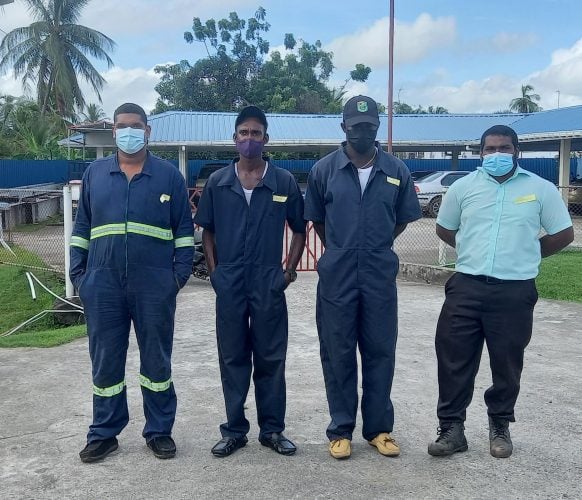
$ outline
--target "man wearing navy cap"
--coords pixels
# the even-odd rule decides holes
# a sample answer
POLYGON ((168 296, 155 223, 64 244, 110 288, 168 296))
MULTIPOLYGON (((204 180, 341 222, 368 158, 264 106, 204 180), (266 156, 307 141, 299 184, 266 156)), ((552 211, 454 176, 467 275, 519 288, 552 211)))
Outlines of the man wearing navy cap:
POLYGON ((217 457, 227 457, 247 444, 250 425, 245 416, 244 407, 252 373, 254 381, 260 443, 282 455, 293 455, 297 447, 284 436, 286 403, 285 368, 288 334, 288 320, 284 289, 297 278, 296 269, 305 245, 305 222, 303 218, 303 199, 296 181, 290 172, 276 166, 262 155, 263 149, 269 140, 267 119, 263 111, 255 106, 247 106, 237 115, 233 140, 240 157, 211 175, 203 191, 194 221, 203 227, 203 244, 212 284, 216 294, 216 317, 218 350, 227 421, 220 426, 222 437, 210 451, 217 457), (293 234, 285 269, 281 266, 284 231, 287 222, 293 234))
POLYGON ((366 96, 356 96, 346 102, 343 113, 342 129, 346 135, 346 141, 336 150, 319 161, 310 172, 305 203, 305 219, 313 221, 315 229, 325 246, 325 251, 318 263, 319 281, 317 295, 316 319, 320 343, 320 352, 331 419, 327 432, 331 457, 340 459, 349 457, 358 404, 358 373, 356 349, 360 350, 362 365, 362 399, 363 437, 384 456, 397 456, 401 452, 392 435, 394 419, 393 407, 390 396, 393 375, 397 332, 397 299, 395 279, 398 271, 398 258, 392 248, 394 240, 405 228, 407 224, 421 217, 421 212, 408 169, 400 160, 382 150, 376 138, 380 123, 376 101, 366 96))

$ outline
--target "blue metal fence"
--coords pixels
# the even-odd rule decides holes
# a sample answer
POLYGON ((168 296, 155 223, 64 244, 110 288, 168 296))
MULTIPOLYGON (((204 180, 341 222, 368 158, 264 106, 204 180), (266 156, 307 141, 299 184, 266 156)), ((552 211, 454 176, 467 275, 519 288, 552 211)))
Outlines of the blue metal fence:
MULTIPOLYGON (((81 178, 89 162, 60 160, 0 160, 0 188, 9 188, 48 183, 65 183, 70 180, 81 178)), ((520 160, 520 165, 524 168, 537 174, 554 183, 558 183, 558 160, 551 158, 525 158, 520 160)), ((452 164, 450 159, 404 159, 405 163, 411 171, 428 171, 451 170, 452 164)), ((317 160, 276 160, 277 165, 288 170, 299 172, 308 172, 317 160)), ((188 160, 187 185, 191 187, 195 186, 197 176, 200 170, 205 164, 224 162, 215 160, 188 160)), ((479 159, 459 159, 458 169, 473 171, 479 164, 479 159)), ((572 158, 570 163, 571 179, 576 176, 578 169, 578 162, 577 158, 572 158)), ((179 162, 175 160, 171 162, 177 167, 179 162)))

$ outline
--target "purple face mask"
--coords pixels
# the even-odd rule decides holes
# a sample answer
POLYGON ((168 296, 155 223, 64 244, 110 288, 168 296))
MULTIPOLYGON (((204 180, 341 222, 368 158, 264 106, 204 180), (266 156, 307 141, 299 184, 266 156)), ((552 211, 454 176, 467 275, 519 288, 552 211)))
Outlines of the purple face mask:
POLYGON ((257 141, 250 139, 242 141, 236 141, 236 148, 240 155, 243 157, 250 159, 261 157, 263 151, 264 145, 264 141, 257 141))

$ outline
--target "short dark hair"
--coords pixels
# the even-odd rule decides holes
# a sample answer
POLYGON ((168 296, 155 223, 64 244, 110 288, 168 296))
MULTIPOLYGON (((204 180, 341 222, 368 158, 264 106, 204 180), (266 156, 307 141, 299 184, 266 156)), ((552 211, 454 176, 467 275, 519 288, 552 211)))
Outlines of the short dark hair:
POLYGON ((116 122, 118 114, 138 114, 143 121, 146 126, 147 124, 147 116, 143 108, 137 104, 131 103, 124 103, 117 108, 114 113, 114 122, 116 122))
POLYGON ((251 106, 247 106, 240 111, 236 119, 235 124, 235 131, 241 123, 245 122, 248 118, 254 118, 258 120, 264 127, 266 133, 268 126, 268 124, 265 113, 258 107, 253 105, 249 105, 251 106))
POLYGON ((510 137, 512 141, 513 146, 517 149, 519 148, 518 136, 514 130, 508 126, 504 125, 494 125, 488 129, 484 132, 481 138, 480 147, 481 152, 484 147, 486 137, 495 135, 500 136, 510 137))

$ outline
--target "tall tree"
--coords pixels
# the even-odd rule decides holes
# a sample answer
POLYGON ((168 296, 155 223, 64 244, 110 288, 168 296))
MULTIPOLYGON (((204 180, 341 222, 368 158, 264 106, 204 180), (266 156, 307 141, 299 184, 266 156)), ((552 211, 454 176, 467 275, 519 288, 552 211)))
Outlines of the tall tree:
POLYGON ((34 21, 30 26, 14 29, 5 36, 0 45, 0 71, 13 70, 16 77, 22 77, 23 86, 28 89, 31 82, 35 82, 37 99, 42 115, 52 108, 62 117, 73 117, 75 108, 84 109, 85 101, 79 83, 78 76, 88 82, 101 102, 101 93, 105 80, 91 63, 88 56, 105 61, 109 68, 114 64, 107 52, 114 50, 115 42, 99 31, 77 24, 81 12, 90 0, 24 0, 34 21))
POLYGON ((534 87, 528 84, 521 86, 521 96, 513 99, 510 103, 509 108, 512 112, 513 111, 520 113, 531 113, 540 111, 543 109, 536 103, 541 100, 539 94, 533 93, 534 87))
POLYGON ((81 114, 81 118, 86 122, 97 122, 103 120, 107 118, 106 114, 102 108, 98 104, 94 103, 89 103, 81 114))
MULTIPOLYGON (((254 16, 246 20, 240 18, 236 12, 218 21, 211 19, 204 22, 197 18, 193 20, 192 30, 185 33, 184 37, 187 43, 203 43, 208 56, 191 64, 187 60, 173 65, 158 66, 154 70, 163 76, 155 90, 161 95, 157 102, 155 112, 162 112, 170 109, 220 111, 235 111, 250 103, 260 106, 268 112, 329 113, 340 112, 344 95, 343 88, 331 89, 326 85, 333 70, 332 53, 324 51, 320 40, 312 44, 302 40, 298 42, 292 33, 284 34, 285 55, 278 51, 272 53, 269 60, 264 60, 269 50, 269 44, 263 36, 271 27, 266 20, 266 11, 260 6, 254 16)), ((351 72, 351 80, 366 81, 371 69, 363 65, 356 65, 356 69, 351 72)))

